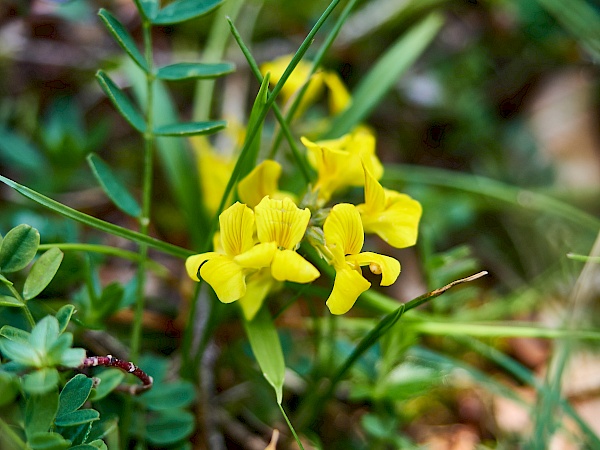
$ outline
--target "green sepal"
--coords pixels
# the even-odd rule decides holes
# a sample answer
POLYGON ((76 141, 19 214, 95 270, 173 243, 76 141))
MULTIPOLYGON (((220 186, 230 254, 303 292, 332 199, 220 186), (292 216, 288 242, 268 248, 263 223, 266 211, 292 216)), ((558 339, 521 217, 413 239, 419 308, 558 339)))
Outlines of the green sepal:
POLYGON ((123 92, 104 71, 99 70, 96 75, 98 82, 105 93, 122 116, 138 131, 142 133, 146 130, 146 124, 144 118, 123 92))
POLYGON ((111 168, 96 154, 90 153, 87 157, 88 163, 95 177, 106 194, 121 211, 135 218, 140 217, 142 211, 140 205, 121 182, 114 174, 111 168))
POLYGON ((33 265, 24 284, 23 293, 23 299, 28 300, 33 299, 43 291, 53 279, 61 264, 64 254, 60 249, 53 247, 40 256, 33 265))
POLYGON ((28 265, 35 256, 40 240, 40 236, 38 230, 26 224, 21 224, 9 231, 4 238, 0 247, 0 270, 5 273, 10 272, 14 272, 22 269, 28 265))
POLYGON ((231 63, 216 63, 212 64, 200 63, 176 63, 158 69, 156 76, 159 79, 170 81, 175 81, 191 79, 213 79, 231 73, 235 70, 235 65, 231 63))
POLYGON ((99 16, 111 34, 122 48, 141 69, 148 73, 149 69, 146 61, 138 49, 133 39, 126 29, 110 12, 103 8, 101 8, 98 13, 99 16))

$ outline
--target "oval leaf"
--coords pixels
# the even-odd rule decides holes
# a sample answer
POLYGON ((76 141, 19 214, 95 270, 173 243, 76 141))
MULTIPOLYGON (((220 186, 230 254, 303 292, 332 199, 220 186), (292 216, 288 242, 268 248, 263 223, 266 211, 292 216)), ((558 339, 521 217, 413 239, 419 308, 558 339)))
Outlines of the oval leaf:
POLYGON ((78 374, 68 381, 60 393, 59 400, 59 407, 57 415, 59 417, 77 410, 85 403, 91 392, 93 383, 91 379, 82 374, 78 374))
POLYGON ((54 368, 44 368, 28 374, 22 378, 22 385, 25 392, 34 395, 44 394, 49 392, 57 387, 59 379, 58 371, 54 368))
POLYGON ((40 240, 39 232, 34 228, 28 225, 22 224, 8 231, 4 238, 0 250, 0 270, 3 272, 14 272, 22 269, 27 266, 35 256, 40 240))
POLYGON ((12 341, 24 344, 28 344, 30 335, 30 333, 26 331, 20 329, 9 325, 4 325, 0 330, 0 335, 12 341))
POLYGON ((29 339, 30 344, 42 354, 45 354, 48 349, 55 343, 59 336, 59 327, 57 319, 53 316, 46 316, 36 324, 31 333, 30 340, 29 339))
POLYGON ((34 395, 27 397, 26 401, 25 416, 25 431, 28 438, 31 439, 35 434, 45 432, 50 428, 55 417, 58 406, 58 393, 56 391, 43 395, 34 395))
POLYGON ((138 203, 113 173, 109 166, 96 154, 92 153, 88 155, 87 160, 97 180, 104 191, 117 207, 127 214, 133 217, 139 217, 141 214, 141 208, 138 203))
POLYGON ((194 419, 193 415, 186 411, 180 410, 175 410, 171 413, 163 414, 155 417, 151 417, 146 424, 146 437, 148 441, 156 445, 162 446, 175 443, 191 435, 194 429, 194 419))
POLYGON ((11 307, 16 307, 21 308, 25 306, 25 304, 13 297, 5 295, 0 295, 0 306, 11 307))
POLYGON ((158 0, 134 0, 135 3, 139 11, 146 19, 153 20, 158 12, 158 6, 159 8, 158 0))
POLYGON ((158 69, 157 74, 157 78, 164 80, 174 81, 190 79, 210 79, 220 77, 234 71, 235 69, 235 65, 231 63, 217 63, 213 64, 197 63, 179 63, 167 66, 158 69))
POLYGON ((23 293, 23 299, 28 300, 34 298, 44 290, 53 279, 62 261, 64 255, 62 251, 55 247, 53 247, 39 257, 37 261, 33 265, 29 274, 24 284, 23 293))
POLYGON ((222 2, 222 0, 176 0, 160 10, 152 22, 157 25, 162 25, 178 23, 202 16, 209 13, 218 7, 222 2))
POLYGON ((83 409, 59 416, 55 420, 55 425, 64 427, 81 425, 87 423, 94 421, 99 420, 100 416, 98 411, 91 409, 83 409))
POLYGON ((65 331, 72 316, 76 308, 72 305, 68 304, 60 308, 57 312, 55 316, 59 324, 59 329, 60 333, 65 331))
POLYGON ((125 375, 121 370, 112 368, 103 371, 95 375, 100 381, 92 392, 90 399, 93 401, 97 401, 105 397, 117 387, 122 381, 125 375))
POLYGON ((128 98, 123 92, 112 80, 107 74, 102 71, 98 71, 96 75, 97 80, 103 90, 120 113, 134 128, 140 132, 144 132, 146 127, 144 118, 138 110, 134 106, 128 98))
POLYGON ((146 72, 149 72, 148 66, 144 58, 138 49, 133 39, 124 26, 108 11, 103 8, 101 8, 98 14, 102 21, 118 43, 123 49, 142 70, 146 72))
POLYGON ((174 408, 183 408, 191 404, 195 398, 195 390, 193 384, 190 382, 182 381, 168 384, 163 384, 155 386, 154 388, 144 395, 144 400, 148 409, 157 411, 174 408))
POLYGON ((276 393, 278 403, 281 404, 282 400, 285 366, 284 358, 280 340, 270 314, 266 308, 261 308, 252 321, 244 320, 245 329, 254 355, 262 371, 264 377, 272 386, 276 393))
POLYGON ((226 121, 207 121, 205 122, 198 122, 180 123, 162 126, 155 128, 154 133, 158 136, 188 136, 210 134, 214 133, 226 127, 226 121))
POLYGON ((34 434, 27 442, 29 448, 33 450, 65 450, 71 448, 71 441, 64 439, 63 436, 58 433, 50 432, 45 432, 41 433, 34 434))

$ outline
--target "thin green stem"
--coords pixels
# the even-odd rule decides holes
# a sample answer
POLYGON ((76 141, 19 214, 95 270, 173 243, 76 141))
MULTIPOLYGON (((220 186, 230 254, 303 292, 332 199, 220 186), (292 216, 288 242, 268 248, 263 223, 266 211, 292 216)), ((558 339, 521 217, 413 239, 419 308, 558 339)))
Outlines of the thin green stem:
POLYGON ((22 309, 32 329, 34 328, 36 324, 34 319, 27 305, 27 302, 23 299, 19 293, 14 287, 12 284, 4 284, 6 285, 16 299, 21 303, 24 305, 21 309, 22 309))
POLYGON ((292 424, 284 410, 282 404, 278 403, 279 408, 290 430, 296 441, 296 442, 301 450, 305 450, 292 424))
MULTIPOLYGON (((63 251, 76 251, 96 253, 108 255, 136 262, 141 261, 139 254, 134 252, 110 246, 95 244, 71 243, 56 243, 52 244, 40 244, 37 251, 44 251, 49 249, 55 247, 63 251)), ((164 266, 152 260, 146 260, 147 268, 152 270, 161 275, 165 275, 168 273, 168 269, 164 266)))

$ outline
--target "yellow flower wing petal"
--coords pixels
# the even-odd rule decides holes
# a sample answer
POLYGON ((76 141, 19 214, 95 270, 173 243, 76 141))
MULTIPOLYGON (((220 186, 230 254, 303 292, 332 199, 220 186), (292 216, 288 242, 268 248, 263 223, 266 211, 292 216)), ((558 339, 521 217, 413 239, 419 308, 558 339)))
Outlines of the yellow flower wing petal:
POLYGON ((276 252, 275 256, 271 265, 271 273, 274 278, 279 281, 289 281, 299 283, 308 283, 313 281, 320 276, 319 271, 309 262, 297 253, 291 250, 281 250, 276 252))
POLYGON ((354 263, 359 266, 363 266, 368 265, 372 273, 382 276, 380 284, 382 286, 388 286, 394 283, 400 274, 401 268, 399 261, 394 258, 376 253, 370 252, 366 252, 355 255, 347 257, 347 261, 354 263))
POLYGON ((340 250, 342 255, 352 255, 360 252, 364 243, 364 233, 362 224, 359 213, 354 205, 345 203, 334 205, 325 221, 323 227, 326 246, 331 250, 335 257, 336 263, 339 262, 339 258, 340 250))
POLYGON ((233 260, 241 266, 245 268, 259 269, 269 267, 277 250, 277 246, 275 242, 270 242, 256 245, 249 250, 233 258, 233 260))
POLYGON ((357 206, 363 220, 363 224, 372 220, 371 216, 375 216, 385 209, 386 203, 386 197, 385 190, 373 175, 366 165, 363 160, 363 166, 365 183, 364 187, 365 203, 357 206))
POLYGON ((273 196, 278 191, 278 182, 282 170, 281 166, 278 162, 271 160, 265 160, 258 165, 245 177, 239 182, 237 188, 239 197, 242 202, 253 208, 267 195, 273 196))
POLYGON ((306 230, 310 217, 310 212, 308 208, 302 210, 298 208, 294 202, 288 198, 280 199, 272 199, 266 196, 255 208, 257 232, 259 241, 263 243, 270 242, 275 242, 278 247, 293 250, 302 238, 306 230))
POLYGON ((366 291, 372 285, 358 271, 350 269, 343 269, 337 271, 332 291, 326 303, 329 309, 332 314, 343 314, 350 310, 356 301, 359 295, 366 291))
POLYGON ((328 72, 324 74, 323 79, 330 92, 329 97, 329 107, 332 114, 335 115, 347 108, 351 102, 351 96, 338 74, 334 72, 328 72))
POLYGON ((237 202, 225 210, 219 217, 221 241, 226 254, 233 257, 242 253, 253 247, 254 243, 253 237, 255 220, 253 211, 242 203, 237 202))
POLYGON ((414 245, 417 239, 419 222, 422 214, 422 208, 420 203, 409 196, 408 195, 386 190, 386 208, 378 214, 363 216, 363 224, 366 232, 371 233, 375 233, 392 246, 398 248, 402 248, 414 245))
POLYGON ((195 281, 199 281, 198 274, 200 267, 204 262, 223 255, 215 252, 209 252, 200 254, 194 255, 187 258, 185 263, 186 271, 189 277, 195 281))
POLYGON ((272 277, 269 270, 262 270, 247 278, 246 294, 238 300, 239 302, 246 320, 252 320, 262 305, 264 300, 271 290, 276 282, 272 277))
POLYGON ((224 303, 230 303, 239 299, 245 294, 246 290, 245 275, 243 269, 229 257, 225 256, 219 256, 205 262, 200 269, 200 275, 207 283, 211 285, 220 301, 224 303))

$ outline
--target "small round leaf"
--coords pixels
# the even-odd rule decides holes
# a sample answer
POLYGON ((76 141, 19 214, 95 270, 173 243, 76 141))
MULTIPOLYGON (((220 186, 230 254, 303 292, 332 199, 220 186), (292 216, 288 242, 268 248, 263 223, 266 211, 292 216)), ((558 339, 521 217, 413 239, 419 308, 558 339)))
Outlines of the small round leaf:
POLYGON ((39 231, 29 225, 21 224, 8 232, 4 238, 0 247, 0 270, 5 273, 10 272, 14 272, 22 269, 28 265, 35 256, 40 240, 39 231))

